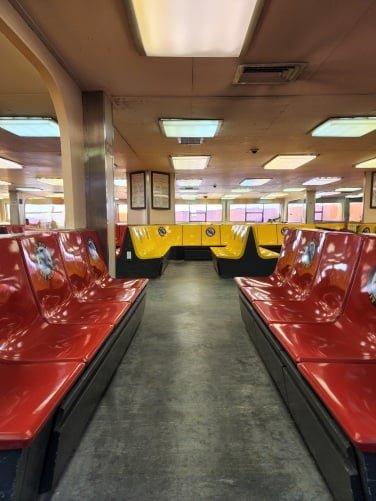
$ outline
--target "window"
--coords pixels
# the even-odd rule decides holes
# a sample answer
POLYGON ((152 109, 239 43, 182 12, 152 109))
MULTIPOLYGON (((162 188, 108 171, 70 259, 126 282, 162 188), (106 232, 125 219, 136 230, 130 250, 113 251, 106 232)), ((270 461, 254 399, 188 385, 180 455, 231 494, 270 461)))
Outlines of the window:
POLYGON ((288 206, 288 215, 287 222, 300 223, 304 223, 305 221, 306 208, 305 203, 300 203, 294 202, 296 203, 289 203, 288 206))
POLYGON ((64 227, 65 219, 65 207, 63 203, 59 204, 47 199, 28 199, 25 203, 25 219, 28 219, 30 225, 34 225, 42 228, 51 229, 64 227))
POLYGON ((321 222, 328 221, 343 221, 343 205, 339 202, 333 202, 331 203, 315 203, 315 221, 321 222))
POLYGON ((176 223, 203 222, 222 222, 222 204, 201 204, 194 203, 190 204, 175 204, 175 219, 176 223))
POLYGON ((125 203, 117 203, 117 222, 126 223, 127 221, 127 204, 125 203))
POLYGON ((273 219, 276 219, 280 217, 280 204, 230 204, 230 222, 267 222, 273 219))
POLYGON ((362 221, 363 209, 363 202, 350 202, 349 207, 349 221, 354 222, 360 222, 362 221))

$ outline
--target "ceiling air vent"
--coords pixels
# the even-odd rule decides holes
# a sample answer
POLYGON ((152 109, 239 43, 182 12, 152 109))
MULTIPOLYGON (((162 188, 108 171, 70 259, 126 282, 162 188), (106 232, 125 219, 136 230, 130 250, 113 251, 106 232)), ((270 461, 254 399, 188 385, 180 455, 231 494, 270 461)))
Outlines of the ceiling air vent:
POLYGON ((199 137, 181 137, 177 139, 178 143, 184 145, 199 145, 203 143, 203 138, 199 137))
POLYGON ((290 82, 295 80, 300 76, 306 65, 306 63, 273 63, 271 64, 249 64, 239 65, 237 69, 233 83, 240 85, 261 85, 280 84, 290 82))

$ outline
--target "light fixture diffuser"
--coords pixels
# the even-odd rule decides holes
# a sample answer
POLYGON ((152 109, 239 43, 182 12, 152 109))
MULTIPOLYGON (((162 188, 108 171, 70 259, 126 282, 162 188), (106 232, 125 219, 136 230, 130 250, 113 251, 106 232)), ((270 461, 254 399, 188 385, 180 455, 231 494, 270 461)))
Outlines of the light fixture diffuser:
POLYGON ((278 192, 279 193, 273 193, 265 194, 260 196, 260 199, 272 199, 284 197, 286 196, 286 193, 282 193, 278 192))
POLYGON ((23 167, 22 165, 17 162, 12 161, 4 158, 0 157, 0 169, 22 169, 23 167))
POLYGON ((368 160, 355 164, 355 168, 369 168, 376 169, 376 157, 375 157, 368 160))
POLYGON ((343 117, 341 118, 331 118, 326 121, 314 129, 311 133, 312 136, 319 137, 359 137, 368 134, 376 129, 376 117, 343 117))
POLYGON ((249 32, 250 25, 255 27, 255 18, 258 13, 261 2, 256 0, 204 0, 192 4, 192 0, 131 0, 131 2, 140 40, 146 55, 156 57, 239 57, 245 40, 249 32))
POLYGON ((283 192, 289 193, 289 192, 293 193, 296 192, 300 192, 305 191, 305 188, 299 187, 294 187, 290 188, 287 188, 283 189, 283 192))
POLYGON ((363 188, 359 187, 344 187, 342 188, 337 188, 336 190, 337 192, 341 192, 345 193, 347 192, 349 193, 361 190, 363 188))
POLYGON ((23 137, 60 137, 60 130, 56 121, 49 117, 0 117, 0 128, 4 129, 16 135, 23 137))
POLYGON ((176 182, 177 186, 181 188, 188 187, 186 188, 193 187, 197 187, 201 185, 202 181, 202 179, 177 179, 176 182))
POLYGON ((55 178, 37 177, 38 181, 54 186, 63 186, 63 179, 61 178, 55 178))
POLYGON ((171 156, 171 161, 173 166, 175 170, 198 170, 205 169, 208 165, 211 156, 171 156))
POLYGON ((308 180, 302 183, 303 185, 308 186, 317 186, 329 184, 337 182, 341 180, 341 177, 316 177, 308 180))
POLYGON ((336 191, 328 191, 326 192, 320 192, 316 194, 316 198, 320 198, 328 196, 335 196, 333 195, 339 196, 339 193, 336 191))
POLYGON ((12 183, 5 181, 0 180, 0 185, 4 186, 8 186, 12 184, 12 183))
POLYGON ((363 193, 358 193, 360 194, 356 194, 346 195, 345 198, 353 199, 354 197, 354 199, 358 198, 362 198, 364 197, 363 193))
POLYGON ((43 191, 42 189, 33 187, 17 187, 16 189, 17 191, 26 192, 39 192, 43 191))
POLYGON ((247 187, 260 186, 265 184, 272 180, 270 179, 272 178, 245 178, 247 179, 243 179, 239 184, 240 186, 247 187))
POLYGON ((264 165, 264 169, 269 170, 292 170, 298 168, 316 158, 318 155, 310 154, 297 155, 278 155, 264 165))
POLYGON ((231 190, 231 192, 236 193, 250 193, 252 189, 244 187, 239 187, 241 188, 235 188, 231 190))
POLYGON ((192 138, 211 138, 215 136, 224 121, 215 119, 187 119, 161 118, 159 121, 162 132, 164 133, 166 137, 181 138, 187 137, 192 138))
POLYGON ((237 198, 239 196, 237 195, 233 195, 227 194, 229 195, 224 195, 220 198, 223 200, 232 200, 237 198))

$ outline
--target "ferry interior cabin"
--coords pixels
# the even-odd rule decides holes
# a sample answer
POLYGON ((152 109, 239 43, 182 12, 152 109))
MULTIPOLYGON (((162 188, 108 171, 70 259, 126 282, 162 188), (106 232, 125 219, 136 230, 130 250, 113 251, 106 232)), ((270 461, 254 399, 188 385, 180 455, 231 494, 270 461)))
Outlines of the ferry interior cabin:
POLYGON ((376 501, 376 4, 374 0, 33 0, 0 0, 0 499, 6 501, 194 501, 199 500, 376 501))

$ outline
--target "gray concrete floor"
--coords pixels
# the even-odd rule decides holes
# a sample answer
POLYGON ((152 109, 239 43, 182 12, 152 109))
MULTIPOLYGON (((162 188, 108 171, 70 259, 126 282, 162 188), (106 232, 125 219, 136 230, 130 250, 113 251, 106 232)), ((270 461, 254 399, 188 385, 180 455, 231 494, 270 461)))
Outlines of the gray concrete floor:
POLYGON ((162 278, 150 281, 145 316, 138 332, 88 428, 53 497, 53 501, 126 500, 164 501, 187 500, 331 500, 329 493, 244 329, 239 310, 237 290, 232 280, 220 279, 215 273, 210 262, 171 262, 162 278))

